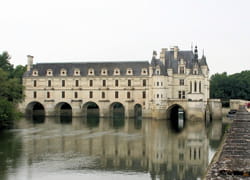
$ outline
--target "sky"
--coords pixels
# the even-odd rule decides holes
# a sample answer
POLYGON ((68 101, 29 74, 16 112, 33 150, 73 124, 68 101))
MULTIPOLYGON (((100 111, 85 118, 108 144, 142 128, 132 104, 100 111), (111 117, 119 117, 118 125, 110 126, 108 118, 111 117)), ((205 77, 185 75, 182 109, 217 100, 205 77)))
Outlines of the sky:
POLYGON ((127 0, 11 0, 1 0, 0 21, 0 53, 7 50, 11 56, 11 63, 16 65, 20 64, 24 66, 27 62, 27 55, 34 55, 34 63, 49 62, 55 62, 122 61, 151 60, 153 50, 160 52, 161 48, 167 48, 178 45, 181 50, 191 50, 191 45, 198 47, 200 57, 204 51, 210 70, 210 74, 226 72, 230 74, 250 69, 250 0, 244 0, 127 0))

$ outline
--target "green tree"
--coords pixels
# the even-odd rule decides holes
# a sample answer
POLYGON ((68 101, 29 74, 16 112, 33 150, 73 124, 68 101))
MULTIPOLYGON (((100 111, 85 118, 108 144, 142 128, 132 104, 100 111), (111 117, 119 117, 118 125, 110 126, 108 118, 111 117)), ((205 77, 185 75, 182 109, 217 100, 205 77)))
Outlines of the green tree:
POLYGON ((13 66, 10 62, 9 60, 11 59, 10 54, 9 56, 8 52, 4 51, 6 52, 4 52, 1 54, 0 55, 0 68, 4 70, 4 71, 11 72, 13 70, 13 66))
POLYGON ((0 56, 0 129, 6 128, 10 128, 12 125, 14 120, 17 119, 18 115, 17 109, 16 107, 19 102, 23 99, 22 91, 23 87, 21 83, 22 75, 25 71, 26 68, 22 66, 18 66, 15 68, 13 68, 13 65, 9 63, 10 58, 9 54, 7 52, 3 52, 0 56))
POLYGON ((243 71, 240 73, 236 73, 231 75, 227 75, 227 73, 218 74, 218 73, 211 76, 210 83, 210 97, 213 98, 217 98, 229 100, 230 99, 243 99, 250 100, 250 71, 243 71))

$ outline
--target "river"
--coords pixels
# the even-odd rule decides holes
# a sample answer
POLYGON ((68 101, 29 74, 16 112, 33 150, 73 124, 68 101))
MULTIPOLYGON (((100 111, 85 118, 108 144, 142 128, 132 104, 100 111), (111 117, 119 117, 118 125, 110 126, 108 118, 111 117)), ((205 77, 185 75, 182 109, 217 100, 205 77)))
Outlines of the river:
POLYGON ((88 119, 61 117, 63 118, 46 118, 28 119, 24 118, 16 122, 15 128, 0 133, 1 138, 0 147, 0 180, 78 180, 87 179, 96 180, 100 179, 105 180, 123 180, 127 179, 140 180, 153 180, 157 179, 164 180, 172 180, 176 179, 185 180, 200 179, 203 175, 207 167, 220 143, 227 124, 223 124, 221 120, 213 121, 209 124, 202 122, 185 122, 183 128, 168 120, 136 119, 138 120, 118 118, 110 119, 92 118, 88 119))

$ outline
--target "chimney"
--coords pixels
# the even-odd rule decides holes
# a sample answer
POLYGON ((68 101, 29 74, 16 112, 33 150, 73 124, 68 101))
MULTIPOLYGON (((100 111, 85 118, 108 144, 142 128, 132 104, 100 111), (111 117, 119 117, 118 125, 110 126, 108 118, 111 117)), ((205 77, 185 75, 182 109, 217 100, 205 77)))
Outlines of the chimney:
POLYGON ((167 48, 162 48, 160 55, 160 59, 163 64, 165 65, 165 55, 167 51, 167 48))
POLYGON ((33 65, 33 59, 34 57, 30 55, 27 55, 27 71, 30 71, 33 65))
POLYGON ((178 50, 179 50, 178 46, 174 46, 173 50, 174 48, 174 59, 177 60, 178 54, 178 50))

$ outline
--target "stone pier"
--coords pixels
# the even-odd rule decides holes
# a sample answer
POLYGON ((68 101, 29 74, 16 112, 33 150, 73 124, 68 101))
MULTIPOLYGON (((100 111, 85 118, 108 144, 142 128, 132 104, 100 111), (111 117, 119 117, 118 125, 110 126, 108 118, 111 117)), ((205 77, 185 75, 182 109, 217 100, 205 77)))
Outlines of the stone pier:
POLYGON ((221 151, 218 157, 218 160, 211 165, 205 178, 211 180, 230 179, 236 180, 241 179, 250 179, 250 113, 246 111, 246 109, 242 106, 241 106, 228 133, 226 137, 221 151))

